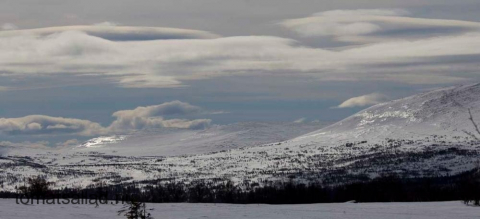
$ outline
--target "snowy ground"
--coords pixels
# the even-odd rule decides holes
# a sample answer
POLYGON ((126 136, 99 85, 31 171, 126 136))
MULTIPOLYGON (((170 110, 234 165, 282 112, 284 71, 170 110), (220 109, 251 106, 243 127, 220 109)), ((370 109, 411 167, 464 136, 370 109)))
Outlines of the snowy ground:
MULTIPOLYGON (((240 205, 218 204, 148 204, 147 208, 154 208, 152 215, 157 219, 187 219, 202 218, 206 219, 215 218, 221 219, 250 218, 262 218, 287 219, 298 218, 335 219, 339 218, 346 219, 425 219, 480 218, 480 208, 467 206, 463 205, 460 201, 454 201, 450 202, 412 203, 361 203, 357 204, 351 203, 323 204, 295 205, 240 205)), ((122 206, 114 205, 102 205, 97 208, 90 205, 30 205, 28 206, 16 204, 15 199, 0 199, 0 219, 57 219, 79 219, 86 218, 91 219, 122 218, 115 213, 122 206)))

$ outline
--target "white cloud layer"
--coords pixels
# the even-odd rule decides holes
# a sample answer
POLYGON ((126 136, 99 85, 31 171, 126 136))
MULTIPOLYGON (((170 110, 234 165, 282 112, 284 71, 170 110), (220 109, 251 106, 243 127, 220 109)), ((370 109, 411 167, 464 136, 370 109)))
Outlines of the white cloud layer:
POLYGON ((105 26, 109 27, 114 26, 119 26, 119 24, 114 22, 104 21, 106 22, 95 23, 94 26, 100 26, 105 27, 105 26))
POLYGON ((210 125, 211 120, 207 119, 185 120, 187 119, 164 119, 163 116, 188 115, 202 112, 201 108, 179 101, 173 101, 157 105, 137 108, 132 110, 118 111, 112 114, 116 119, 110 126, 106 127, 92 121, 69 118, 55 117, 40 115, 33 115, 17 118, 0 118, 0 133, 6 135, 66 135, 89 136, 95 136, 109 134, 127 133, 133 131, 156 128, 173 128, 196 129, 204 128, 210 125))
POLYGON ((143 27, 121 26, 117 26, 118 24, 111 22, 105 22, 87 26, 69 26, 53 27, 33 29, 27 29, 15 30, 18 28, 3 29, 8 31, 0 31, 0 37, 12 37, 25 36, 42 37, 38 39, 45 37, 48 38, 48 36, 69 31, 82 32, 92 36, 114 41, 131 41, 154 40, 183 39, 206 39, 217 38, 221 36, 205 31, 175 28, 153 27, 143 27))
POLYGON ((328 11, 315 14, 311 17, 287 20, 282 22, 281 25, 298 33, 305 37, 320 36, 351 36, 369 34, 378 31, 382 29, 379 25, 371 22, 372 19, 365 19, 369 17, 389 17, 409 14, 405 11, 401 10, 388 10, 374 9, 364 10, 360 9, 358 10, 342 10, 328 11))
POLYGON ((29 135, 52 134, 73 134, 89 136, 90 135, 94 135, 98 133, 103 133, 106 131, 100 124, 86 120, 67 118, 55 117, 40 115, 31 115, 26 117, 16 118, 0 118, 0 132, 5 134, 12 135, 28 134, 29 135))
POLYGON ((337 108, 343 108, 360 107, 377 104, 385 101, 388 99, 385 95, 377 93, 371 93, 373 94, 369 94, 361 96, 351 98, 347 100, 340 104, 337 108))
POLYGON ((304 75, 322 81, 353 81, 366 80, 391 81, 416 84, 432 84, 458 82, 468 77, 457 72, 474 72, 478 70, 476 60, 466 63, 458 60, 458 55, 480 55, 480 31, 475 28, 480 27, 480 23, 474 22, 403 17, 404 12, 393 10, 325 11, 310 18, 285 21, 284 25, 297 31, 299 26, 315 32, 319 22, 326 25, 318 34, 323 35, 334 35, 339 37, 368 38, 371 43, 363 45, 330 49, 304 47, 297 41, 280 37, 260 36, 227 37, 221 38, 206 32, 160 28, 106 27, 92 26, 60 27, 30 30, 0 31, 0 74, 25 77, 53 74, 98 75, 107 76, 124 87, 174 87, 183 86, 184 81, 208 78, 220 76, 249 75, 254 76, 259 74, 283 77, 304 75), (433 37, 426 36, 400 40, 394 37, 382 40, 368 34, 396 25, 404 26, 461 28, 462 31, 433 37), (170 40, 135 40, 135 34, 152 34, 160 38, 164 36, 170 40), (130 41, 117 41, 108 39, 127 35, 130 41), (409 65, 413 61, 423 61, 425 62, 409 65), (447 57, 452 57, 452 61, 444 62, 447 57), (177 36, 179 40, 169 34, 177 36))
POLYGON ((305 18, 293 19, 285 20, 279 24, 284 27, 293 31, 305 37, 321 37, 330 36, 337 40, 342 41, 359 43, 360 42, 375 42, 389 40, 396 40, 423 37, 434 29, 436 34, 445 35, 463 33, 471 31, 480 31, 480 23, 467 21, 438 19, 432 19, 408 17, 409 13, 405 10, 371 9, 360 9, 358 10, 340 10, 321 12, 305 18), (418 34, 419 30, 423 30, 422 34, 418 34))
POLYGON ((191 120, 193 121, 176 119, 166 120, 162 116, 177 115, 184 115, 193 114, 201 112, 201 108, 179 101, 173 101, 157 105, 137 108, 132 110, 125 110, 116 112, 112 115, 117 119, 110 125, 109 130, 116 132, 120 132, 153 128, 160 128, 164 127, 171 128, 203 128, 209 125, 211 121, 207 119, 191 120))
POLYGON ((322 12, 310 17, 283 21, 282 25, 303 35, 316 36, 332 36, 339 40, 370 43, 356 46, 333 48, 314 48, 302 46, 300 42, 290 39, 267 36, 254 36, 222 37, 203 31, 163 28, 110 26, 86 26, 54 27, 41 29, 0 31, 0 75, 15 77, 22 77, 61 74, 84 75, 101 75, 115 81, 122 87, 141 88, 175 87, 184 86, 185 81, 223 76, 246 75, 253 76, 261 74, 274 77, 305 76, 322 81, 358 81, 365 80, 390 81, 415 84, 436 84, 458 82, 479 74, 477 63, 480 56, 480 22, 405 17, 408 13, 402 10, 344 10, 322 12), (455 31, 441 32, 433 36, 411 34, 412 29, 429 30, 429 28, 444 28, 455 31), (457 58, 470 56, 470 63, 457 58))

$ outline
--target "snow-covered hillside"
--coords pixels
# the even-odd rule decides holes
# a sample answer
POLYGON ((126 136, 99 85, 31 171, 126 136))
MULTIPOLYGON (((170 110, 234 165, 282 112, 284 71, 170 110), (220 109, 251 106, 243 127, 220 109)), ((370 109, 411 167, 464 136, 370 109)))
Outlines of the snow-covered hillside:
MULTIPOLYGON (((219 204, 158 204, 148 203, 147 206, 154 218, 169 219, 193 219, 197 218, 208 219, 243 218, 284 219, 299 218, 312 219, 316 218, 329 219, 383 219, 387 218, 398 219, 449 219, 453 218, 462 219, 478 218, 478 208, 466 206, 459 201, 446 202, 408 203, 361 203, 357 204, 351 203, 319 204, 293 205, 241 205, 219 204)), ((0 199, 0 218, 5 219, 40 219, 44 218, 53 219, 64 219, 68 218, 75 219, 85 218, 94 219, 117 218, 126 218, 117 215, 117 211, 121 209, 122 205, 100 205, 98 208, 93 205, 28 205, 16 204, 15 199, 0 199)))
MULTIPOLYGON (((209 147, 218 148, 224 143, 229 150, 202 154, 175 156, 157 156, 152 152, 166 150, 149 148, 150 156, 133 156, 117 151, 124 150, 140 150, 143 146, 130 147, 129 139, 104 146, 78 148, 74 150, 54 151, 26 157, 16 154, 0 159, 1 172, 0 176, 5 189, 12 190, 25 176, 42 174, 57 182, 56 186, 83 187, 99 181, 111 184, 134 181, 145 184, 161 181, 180 181, 188 183, 198 180, 231 180, 239 184, 255 182, 261 185, 270 181, 289 180, 322 182, 327 185, 348 182, 377 176, 384 173, 397 173, 404 177, 438 176, 455 174, 470 170, 477 165, 480 155, 480 134, 475 127, 476 121, 480 122, 480 84, 440 89, 373 106, 331 126, 285 141, 263 144, 250 134, 242 135, 235 131, 231 131, 226 134, 216 131, 207 131, 202 134, 186 134, 194 139, 185 142, 198 142, 212 151, 209 147), (258 141, 259 145, 250 147, 237 147, 235 142, 245 142, 249 143, 258 141), (210 142, 220 142, 217 146, 210 142), (233 138, 227 137, 235 133, 233 138)), ((182 154, 189 150, 197 150, 194 144, 173 143, 182 150, 176 154, 182 154)), ((157 138, 147 135, 148 142, 155 142, 157 138)), ((144 136, 132 137, 132 142, 144 136)))
POLYGON ((421 139, 434 135, 445 136, 446 140, 454 142, 461 139, 462 143, 466 138, 472 140, 480 138, 480 133, 472 121, 470 117, 480 125, 480 84, 446 88, 424 93, 401 99, 379 104, 364 110, 352 116, 326 128, 319 130, 296 139, 296 140, 317 141, 315 140, 328 141, 361 141, 365 140, 377 143, 383 141, 387 138, 392 139, 406 139, 410 140, 421 139))
POLYGON ((246 122, 226 125, 215 125, 209 128, 201 130, 179 129, 162 129, 146 131, 124 136, 105 136, 92 139, 74 149, 79 152, 95 152, 112 154, 124 156, 172 156, 198 154, 213 152, 259 145, 276 142, 284 141, 318 129, 325 125, 318 123, 272 123, 246 122))

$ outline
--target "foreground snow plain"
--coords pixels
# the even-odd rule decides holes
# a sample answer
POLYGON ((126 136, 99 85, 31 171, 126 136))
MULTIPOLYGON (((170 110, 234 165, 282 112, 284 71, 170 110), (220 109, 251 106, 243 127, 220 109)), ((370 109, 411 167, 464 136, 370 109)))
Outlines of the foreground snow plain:
MULTIPOLYGON (((155 219, 193 219, 197 218, 210 219, 218 219, 255 218, 270 219, 268 218, 281 219, 303 218, 330 219, 391 219, 450 219, 454 218, 461 219, 466 218, 471 219, 476 218, 480 218, 480 207, 475 207, 467 206, 459 201, 452 201, 448 202, 408 203, 344 203, 322 204, 287 205, 258 205, 254 204, 248 205, 214 204, 190 204, 186 203, 172 204, 147 204, 147 208, 155 208, 151 212, 155 219)), ((81 219, 85 218, 92 219, 123 218, 116 213, 121 207, 121 205, 100 205, 98 208, 93 205, 21 205, 16 204, 15 199, 0 199, 0 219, 81 219)))

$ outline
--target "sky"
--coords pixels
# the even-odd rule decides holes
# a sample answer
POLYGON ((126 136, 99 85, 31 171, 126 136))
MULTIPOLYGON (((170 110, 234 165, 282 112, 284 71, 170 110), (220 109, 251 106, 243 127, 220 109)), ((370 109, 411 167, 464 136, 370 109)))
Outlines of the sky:
POLYGON ((249 121, 282 122, 338 121, 372 105, 445 86, 480 82, 480 2, 476 0, 381 1, 371 0, 343 1, 303 0, 299 1, 281 0, 193 0, 157 1, 107 0, 98 1, 38 0, 0 0, 0 141, 1 145, 68 146, 99 135, 116 135, 157 128, 201 129, 213 125, 249 121))

